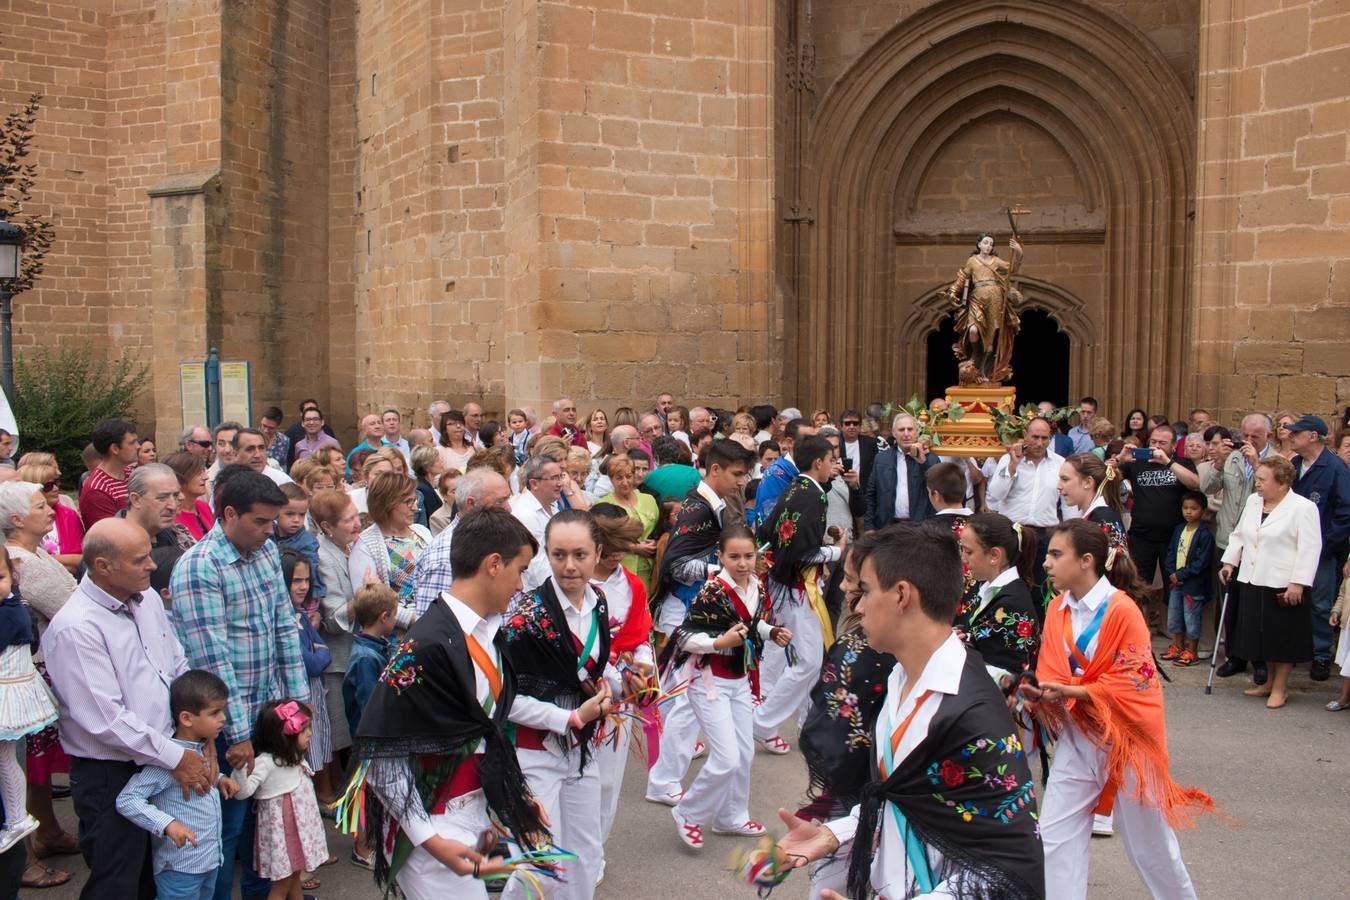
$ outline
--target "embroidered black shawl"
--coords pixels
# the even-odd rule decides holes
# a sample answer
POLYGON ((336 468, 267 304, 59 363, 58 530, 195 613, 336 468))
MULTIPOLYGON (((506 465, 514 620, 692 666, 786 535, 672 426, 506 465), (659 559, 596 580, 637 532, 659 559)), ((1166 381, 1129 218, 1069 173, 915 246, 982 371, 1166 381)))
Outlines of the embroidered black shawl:
MULTIPOLYGON (((507 653, 517 674, 519 693, 567 709, 577 709, 588 696, 578 675, 579 656, 551 576, 536 590, 516 597, 504 617, 503 624, 507 653)), ((587 674, 592 682, 599 680, 608 661, 611 638, 606 600, 600 589, 592 585, 597 597, 597 605, 593 612, 601 623, 597 635, 598 652, 596 659, 587 665, 587 674)), ((588 723, 576 736, 581 752, 581 767, 583 771, 589 758, 590 744, 599 720, 588 723)), ((572 746, 570 735, 552 735, 562 749, 570 750, 572 746)))
POLYGON ((873 775, 872 734, 886 694, 886 681, 895 665, 895 657, 872 648, 859 628, 840 634, 825 655, 825 662, 820 668, 820 679, 811 690, 811 707, 798 739, 810 781, 806 795, 813 801, 805 810, 811 818, 824 820, 846 815, 857 804, 864 785, 873 775))
MULTIPOLYGON (((663 670, 673 663, 674 667, 683 666, 691 654, 683 649, 690 634, 698 634, 719 637, 739 622, 748 625, 746 644, 751 648, 754 661, 763 656, 764 643, 758 629, 759 622, 764 620, 768 605, 763 597, 758 609, 748 621, 739 614, 727 588, 720 578, 712 578, 707 581, 692 601, 683 623, 676 630, 660 655, 659 664, 663 670)), ((709 663, 705 654, 697 662, 701 668, 709 663)), ((736 652, 744 652, 741 647, 736 652)))
MULTIPOLYGON (((513 748, 503 733, 514 694, 514 677, 504 655, 502 634, 494 642, 502 656, 502 689, 490 717, 477 700, 476 679, 462 629, 450 608, 437 601, 411 627, 402 642, 397 645, 364 710, 356 737, 355 760, 405 760, 410 791, 406 792, 407 803, 419 801, 429 810, 438 787, 453 774, 455 767, 485 741, 485 750, 478 767, 489 810, 522 846, 532 846, 528 836, 548 833, 539 819, 513 748)), ((385 809, 375 790, 366 790, 366 820, 372 846, 376 848, 376 881, 384 885, 391 883, 391 868, 397 864, 387 852, 383 833, 404 817, 408 809, 385 809)))
POLYGON ((808 477, 798 476, 787 488, 762 527, 759 540, 769 544, 770 578, 782 585, 795 586, 807 559, 819 551, 825 540, 827 506, 826 495, 817 484, 808 477))
POLYGON ((681 585, 673 575, 689 563, 708 561, 716 552, 721 531, 721 524, 715 511, 695 486, 685 497, 676 516, 658 576, 658 582, 649 599, 654 611, 666 593, 679 593, 678 588, 686 587, 690 596, 698 586, 681 585))
MULTIPOLYGON (((1036 900, 1045 896, 1043 849, 1037 828, 1034 786, 1011 715, 977 653, 968 653, 957 696, 944 696, 925 737, 884 782, 874 780, 863 788, 859 824, 849 865, 849 896, 868 896, 874 844, 883 815, 889 815, 885 801, 896 804, 923 845, 938 851, 944 859, 941 870, 932 872, 934 883, 944 882, 955 897, 975 900, 1036 900)), ((917 884, 910 884, 909 893, 917 892, 917 884)))
POLYGON ((981 610, 978 590, 962 601, 957 610, 954 624, 968 648, 978 651, 988 664, 1004 669, 1015 676, 1029 668, 1034 669, 1040 641, 1040 629, 1036 607, 1026 583, 1019 578, 1002 586, 986 606, 981 610))

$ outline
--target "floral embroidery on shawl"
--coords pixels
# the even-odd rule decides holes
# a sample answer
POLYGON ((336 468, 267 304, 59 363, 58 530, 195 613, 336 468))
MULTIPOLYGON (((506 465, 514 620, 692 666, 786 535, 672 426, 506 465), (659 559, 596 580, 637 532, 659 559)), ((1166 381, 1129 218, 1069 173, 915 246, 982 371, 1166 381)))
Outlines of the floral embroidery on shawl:
POLYGON ((1152 647, 1141 650, 1133 644, 1129 644, 1123 652, 1119 652, 1115 659, 1115 667, 1126 672, 1136 691, 1144 691, 1157 684, 1157 671, 1153 660, 1152 647))
POLYGON ((524 595, 513 600, 503 621, 502 628, 509 643, 528 635, 556 643, 558 639, 557 627, 551 618, 546 605, 530 595, 524 595))
POLYGON ((980 738, 962 748, 958 758, 948 758, 931 764, 926 771, 927 778, 934 787, 953 789, 972 782, 982 783, 995 791, 1000 791, 1007 795, 991 808, 970 802, 949 800, 940 792, 932 795, 935 800, 949 808, 967 823, 978 817, 991 817, 1006 824, 1027 806, 1032 806, 1034 819, 1034 783, 1030 780, 1021 783, 1010 771, 1007 763, 999 763, 990 768, 975 764, 974 758, 984 756, 1020 758, 1024 750, 1016 734, 1000 738, 980 738))
POLYGON ((398 695, 420 681, 422 677, 421 669, 415 662, 414 653, 416 642, 412 640, 406 640, 397 645, 385 669, 379 679, 398 695))
MULTIPOLYGON (((861 632, 850 632, 839 637, 838 642, 844 647, 837 663, 830 658, 822 668, 820 679, 824 688, 821 695, 822 704, 827 716, 840 720, 847 724, 846 745, 850 750, 869 749, 872 745, 872 724, 863 713, 858 694, 849 689, 854 680, 854 668, 866 643, 861 632)), ((877 696, 885 691, 884 682, 877 681, 870 684, 869 689, 877 696)))

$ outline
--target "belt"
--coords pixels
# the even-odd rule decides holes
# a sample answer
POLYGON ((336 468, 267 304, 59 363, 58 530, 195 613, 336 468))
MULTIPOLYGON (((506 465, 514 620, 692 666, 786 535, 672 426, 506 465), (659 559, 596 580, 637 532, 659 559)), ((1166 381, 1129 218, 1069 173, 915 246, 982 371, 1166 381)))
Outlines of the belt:
POLYGON ((725 679, 737 679, 745 677, 743 653, 733 656, 718 655, 710 655, 709 668, 714 676, 725 679))
POLYGON ((438 790, 430 813, 435 814, 444 813, 450 802, 457 798, 481 789, 482 785, 479 770, 481 755, 476 754, 467 758, 457 767, 449 780, 438 790))
POLYGON ((518 726, 516 730, 516 749, 546 750, 544 740, 548 733, 539 729, 525 726, 518 726))

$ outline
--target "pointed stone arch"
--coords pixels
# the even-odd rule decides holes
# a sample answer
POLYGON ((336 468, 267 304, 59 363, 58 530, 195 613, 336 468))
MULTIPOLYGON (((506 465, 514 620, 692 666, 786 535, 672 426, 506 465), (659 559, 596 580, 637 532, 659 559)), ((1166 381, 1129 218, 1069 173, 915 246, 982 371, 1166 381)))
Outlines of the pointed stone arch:
MULTIPOLYGON (((917 12, 883 35, 826 91, 811 126, 810 168, 816 216, 798 313, 796 354, 787 367, 786 394, 811 405, 837 405, 849 400, 906 395, 919 384, 926 331, 896 328, 894 230, 931 157, 955 128, 993 110, 1004 110, 1046 129, 1073 162, 1089 203, 1100 211, 1104 294, 1090 318, 1084 306, 1055 312, 1060 323, 1087 333, 1074 334, 1074 389, 1176 409, 1186 388, 1181 378, 1157 379, 1156 372, 1179 372, 1189 333, 1189 204, 1194 176, 1194 113, 1187 93, 1161 53, 1133 24, 1105 9, 1076 0, 949 0, 917 12)), ((1038 292, 1048 310, 1058 294, 1038 292)))

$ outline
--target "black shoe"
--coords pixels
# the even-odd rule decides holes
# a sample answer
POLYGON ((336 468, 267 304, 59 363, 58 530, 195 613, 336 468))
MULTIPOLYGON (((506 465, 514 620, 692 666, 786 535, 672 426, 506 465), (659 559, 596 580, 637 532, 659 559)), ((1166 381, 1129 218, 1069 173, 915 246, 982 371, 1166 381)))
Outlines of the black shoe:
POLYGON ((1330 662, 1322 660, 1314 660, 1311 665, 1310 670, 1310 679, 1317 682, 1322 682, 1328 680, 1330 676, 1330 662))
POLYGON ((1247 661, 1230 657, 1223 662, 1216 670, 1215 674, 1221 678, 1227 678, 1239 673, 1247 671, 1247 661))
POLYGON ((71 797, 71 790, 69 785, 63 785, 53 784, 51 787, 51 795, 54 800, 65 799, 71 797))
POLYGON ((1266 683, 1268 677, 1267 666, 1263 663, 1253 663, 1253 680, 1254 684, 1260 686, 1266 683))

